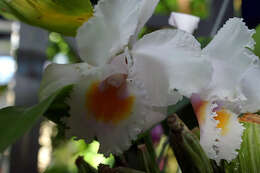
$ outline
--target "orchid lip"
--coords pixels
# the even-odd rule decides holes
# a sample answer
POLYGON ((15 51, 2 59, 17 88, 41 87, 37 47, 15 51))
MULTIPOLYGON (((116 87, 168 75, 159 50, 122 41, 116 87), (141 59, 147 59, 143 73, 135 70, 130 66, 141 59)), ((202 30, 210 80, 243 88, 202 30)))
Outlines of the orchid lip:
POLYGON ((135 97, 129 94, 127 89, 126 76, 121 74, 117 74, 109 77, 105 80, 101 82, 97 81, 92 83, 88 89, 85 96, 86 100, 86 107, 94 118, 102 122, 111 122, 114 124, 116 124, 130 116, 133 108, 135 97))

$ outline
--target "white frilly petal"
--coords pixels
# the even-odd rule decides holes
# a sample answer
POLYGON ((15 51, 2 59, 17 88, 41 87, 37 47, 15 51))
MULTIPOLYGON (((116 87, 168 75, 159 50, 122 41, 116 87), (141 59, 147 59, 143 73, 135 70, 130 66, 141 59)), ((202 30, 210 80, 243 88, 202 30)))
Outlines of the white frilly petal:
POLYGON ((220 106, 216 103, 203 101, 193 97, 192 102, 194 108, 199 122, 200 130, 200 143, 202 147, 208 156, 210 158, 215 160, 219 164, 222 158, 229 162, 234 159, 237 155, 237 149, 239 151, 242 140, 241 138, 244 130, 243 126, 239 123, 238 119, 238 115, 225 108, 225 105, 220 106), (218 128, 219 121, 217 117, 222 113, 219 112, 224 110, 225 114, 221 116, 228 116, 223 122, 223 128, 218 128), (222 129, 225 128, 225 131, 222 129))
MULTIPOLYGON (((133 46, 132 54, 134 61, 134 70, 141 76, 138 76, 148 90, 148 95, 152 96, 157 93, 154 91, 154 87, 159 88, 167 89, 167 86, 172 93, 176 88, 181 94, 190 97, 192 93, 197 93, 207 86, 211 79, 212 71, 210 63, 206 60, 200 57, 201 53, 200 45, 192 35, 180 30, 167 29, 165 30, 160 30, 146 35, 133 46), (151 82, 152 79, 158 82, 151 82), (152 83, 157 84, 153 86, 152 83)), ((159 100, 154 104, 165 105, 166 101, 161 101, 159 100)))
POLYGON ((174 104, 176 104, 182 97, 179 93, 175 92, 175 93, 169 95, 169 79, 168 75, 164 70, 165 67, 161 64, 159 60, 154 59, 144 55, 140 56, 134 54, 134 64, 132 68, 130 68, 129 77, 129 79, 133 81, 138 87, 143 87, 147 93, 147 105, 156 106, 166 106, 174 104))
POLYGON ((109 122, 105 122, 101 120, 97 120, 85 106, 86 102, 86 93, 90 85, 94 82, 100 81, 104 79, 105 72, 108 71, 100 67, 93 70, 87 75, 81 76, 74 88, 74 89, 68 102, 70 106, 70 113, 71 117, 67 118, 67 123, 70 128, 68 131, 68 137, 76 136, 79 139, 84 139, 87 143, 91 142, 95 137, 100 143, 100 152, 108 155, 111 153, 115 154, 119 154, 128 149, 132 145, 132 140, 136 139, 138 134, 151 127, 156 123, 160 122, 165 118, 165 114, 162 114, 159 112, 154 111, 154 109, 146 105, 145 99, 147 98, 146 93, 142 87, 138 86, 130 80, 127 80, 127 89, 130 95, 133 95, 135 98, 133 107, 130 115, 125 119, 121 120, 117 123, 109 122))
POLYGON ((76 136, 79 139, 83 139, 88 143, 92 142, 92 141, 96 135, 95 131, 96 127, 95 121, 91 117, 86 109, 86 93, 91 84, 94 82, 101 80, 103 76, 103 72, 101 68, 96 68, 96 69, 92 71, 92 73, 80 77, 75 85, 70 97, 67 102, 69 104, 70 108, 70 117, 66 118, 67 126, 68 124, 69 128, 66 133, 67 137, 72 137, 76 136))
POLYGON ((224 135, 220 135, 219 140, 217 143, 216 151, 219 151, 217 152, 217 156, 215 159, 217 162, 218 163, 223 159, 228 160, 226 161, 230 162, 237 157, 238 153, 238 151, 240 148, 242 141, 242 137, 244 129, 243 125, 239 123, 238 116, 238 115, 230 111, 226 110, 226 111, 230 113, 231 115, 228 125, 227 124, 229 131, 228 133, 224 135))
POLYGON ((239 83, 243 75, 256 60, 258 58, 247 49, 249 48, 253 49, 255 43, 252 37, 254 31, 248 29, 242 19, 236 18, 232 18, 226 22, 226 24, 222 27, 214 38, 203 51, 203 55, 209 59, 212 63, 214 70, 213 78, 207 92, 202 93, 203 97, 207 100, 215 97, 215 99, 232 101, 239 100, 244 100, 245 98, 239 86, 239 83))
POLYGON ((152 15, 159 1, 160 0, 142 0, 142 6, 141 4, 140 14, 139 16, 137 28, 135 34, 131 39, 131 43, 129 44, 133 45, 136 41, 138 39, 138 35, 142 28, 148 20, 152 15))
POLYGON ((216 112, 212 111, 217 107, 217 105, 209 103, 204 103, 206 104, 204 110, 206 112, 201 112, 205 114, 203 115, 197 115, 197 117, 202 116, 204 117, 204 121, 201 123, 200 124, 200 143, 202 147, 208 156, 210 158, 215 160, 217 157, 216 153, 217 141, 219 139, 220 133, 221 130, 217 128, 216 129, 218 122, 213 118, 217 116, 216 112))
POLYGON ((66 85, 72 84, 76 83, 79 79, 81 74, 86 74, 93 69, 92 68, 92 67, 86 63, 79 63, 77 64, 65 64, 67 65, 61 64, 50 64, 45 70, 39 91, 39 96, 40 100, 42 100, 46 98, 52 94, 52 93, 66 85))
POLYGON ((95 12, 93 17, 87 22, 82 26, 79 29, 76 37, 81 58, 88 63, 96 66, 105 64, 110 62, 111 58, 117 54, 124 50, 124 46, 128 44, 130 37, 135 33, 138 21, 142 0, 100 0, 98 4, 95 8, 95 12))
POLYGON ((249 112, 253 113, 259 111, 260 109, 260 66, 254 66, 246 72, 241 81, 241 85, 243 93, 245 96, 247 100, 245 101, 244 102, 242 106, 242 112, 249 112))

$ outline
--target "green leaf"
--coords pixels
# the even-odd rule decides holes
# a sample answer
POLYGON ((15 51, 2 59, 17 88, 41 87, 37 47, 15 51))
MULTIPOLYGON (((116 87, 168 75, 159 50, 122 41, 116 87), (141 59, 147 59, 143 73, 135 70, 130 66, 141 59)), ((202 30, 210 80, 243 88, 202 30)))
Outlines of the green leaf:
POLYGON ((254 51, 255 54, 260 57, 260 26, 259 24, 257 28, 256 26, 256 32, 253 36, 254 39, 256 43, 254 51))
POLYGON ((1 109, 0 110, 0 153, 4 151, 9 145, 13 143, 20 137, 30 129, 39 118, 41 116, 44 114, 55 100, 57 98, 64 93, 65 93, 69 90, 71 90, 72 85, 69 85, 59 90, 49 97, 43 101, 36 105, 30 108, 14 107, 9 107, 1 109))
POLYGON ((56 97, 51 104, 48 109, 44 114, 45 117, 50 120, 57 124, 58 133, 57 134, 56 139, 61 139, 62 141, 65 137, 65 130, 69 128, 63 121, 62 119, 66 117, 69 117, 69 110, 70 108, 66 101, 68 99, 73 88, 73 85, 69 86, 71 87, 68 86, 66 90, 65 90, 56 97))
MULTIPOLYGON (((259 172, 260 164, 260 124, 252 122, 243 122, 245 129, 243 136, 243 142, 242 142, 238 157, 229 164, 225 163, 225 169, 227 173, 237 172, 238 173, 242 173, 246 172, 251 173, 257 173, 259 172)), ((257 119, 260 119, 259 115, 257 119)))
POLYGON ((0 13, 8 18, 20 20, 31 25, 38 26, 46 29, 52 31, 58 32, 62 34, 70 36, 74 36, 79 26, 80 26, 85 22, 91 17, 93 13, 93 9, 90 0, 0 0, 0 13))

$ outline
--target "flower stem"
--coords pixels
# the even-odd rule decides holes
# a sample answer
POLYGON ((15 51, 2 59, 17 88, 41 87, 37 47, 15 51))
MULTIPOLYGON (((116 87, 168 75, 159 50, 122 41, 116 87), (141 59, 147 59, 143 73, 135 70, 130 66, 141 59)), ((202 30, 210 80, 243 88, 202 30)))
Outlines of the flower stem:
POLYGON ((213 173, 213 170, 210 161, 200 145, 199 140, 186 126, 178 117, 175 113, 174 115, 169 116, 168 121, 168 125, 170 129, 170 133, 169 137, 170 141, 170 145, 173 150, 179 165, 183 173, 213 173))

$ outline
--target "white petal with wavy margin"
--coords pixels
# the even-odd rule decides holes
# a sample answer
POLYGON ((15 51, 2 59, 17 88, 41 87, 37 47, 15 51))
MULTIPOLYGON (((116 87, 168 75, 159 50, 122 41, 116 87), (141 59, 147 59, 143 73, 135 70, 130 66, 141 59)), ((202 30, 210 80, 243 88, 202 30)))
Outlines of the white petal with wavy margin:
POLYGON ((255 43, 252 37, 254 31, 248 29, 242 19, 237 18, 233 18, 228 20, 224 26, 220 29, 214 39, 209 43, 207 47, 203 49, 203 55, 209 59, 212 63, 214 71, 212 82, 207 91, 203 93, 202 92, 204 99, 214 98, 216 99, 233 101, 238 100, 246 100, 239 86, 239 83, 243 75, 250 67, 256 61, 257 57, 250 52, 246 47, 253 49, 255 43))
MULTIPOLYGON (((190 97, 192 93, 197 93, 207 86, 211 79, 212 73, 212 69, 210 63, 206 60, 200 57, 201 53, 200 45, 194 37, 190 34, 180 30, 166 29, 164 30, 160 30, 146 35, 134 45, 132 52, 135 63, 135 71, 141 74, 140 79, 144 82, 145 88, 148 88, 148 95, 153 95, 153 86, 150 86, 149 80, 154 76, 154 80, 159 80, 158 85, 162 85, 162 88, 167 88, 167 79, 169 82, 169 90, 173 91, 173 90, 177 89, 180 93, 188 97, 190 97), (146 77, 144 72, 148 69, 150 78, 146 77), (149 63, 153 66, 149 69, 148 65, 145 67, 146 63, 149 63)), ((156 104, 164 105, 165 102, 159 103, 157 102, 156 104)))
POLYGON ((78 43, 79 53, 82 59, 88 63, 96 66, 105 64, 111 61, 112 57, 124 50, 124 47, 128 44, 130 37, 135 33, 138 22, 142 0, 100 0, 98 4, 95 8, 94 16, 79 28, 76 38, 78 43))
POLYGON ((61 64, 50 64, 45 70, 39 91, 39 96, 40 100, 42 100, 46 98, 52 94, 52 93, 61 88, 64 86, 71 84, 75 84, 79 79, 81 74, 86 74, 94 68, 86 63, 79 63, 77 64, 65 64, 67 65, 61 64))
POLYGON ((100 143, 100 152, 104 153, 105 155, 109 155, 111 153, 116 154, 120 154, 131 146, 131 142, 136 139, 138 134, 146 130, 154 125, 154 124, 159 122, 166 118, 165 115, 159 112, 155 112, 151 107, 145 104, 145 99, 147 98, 145 90, 141 87, 136 85, 133 81, 127 79, 127 89, 130 95, 132 95, 135 97, 134 104, 132 108, 131 113, 128 117, 115 124, 115 123, 108 121, 108 122, 97 120, 93 114, 87 109, 86 105, 86 93, 91 84, 94 82, 103 80, 106 75, 103 68, 97 68, 86 76, 82 76, 75 86, 70 99, 68 103, 70 106, 70 117, 66 120, 70 128, 68 131, 68 137, 76 136, 79 139, 84 139, 87 143, 91 142, 95 137, 100 143))
POLYGON ((253 67, 246 72, 241 81, 241 85, 243 93, 245 96, 247 100, 245 101, 244 102, 242 106, 242 111, 245 112, 249 112, 253 113, 259 111, 260 109, 260 67, 259 65, 253 67))
POLYGON ((140 32, 142 28, 148 20, 152 15, 159 1, 160 0, 143 0, 141 7, 140 12, 137 28, 135 34, 131 39, 131 43, 130 44, 132 45, 137 41, 139 32, 140 32))
POLYGON ((229 162, 234 159, 237 155, 237 149, 239 151, 242 140, 241 138, 244 130, 243 126, 239 123, 238 119, 238 115, 234 113, 230 110, 226 109, 230 105, 226 105, 220 102, 210 102, 204 101, 197 97, 198 96, 193 96, 191 100, 197 116, 199 122, 200 130, 200 143, 209 158, 213 159, 219 164, 222 158, 229 162))

